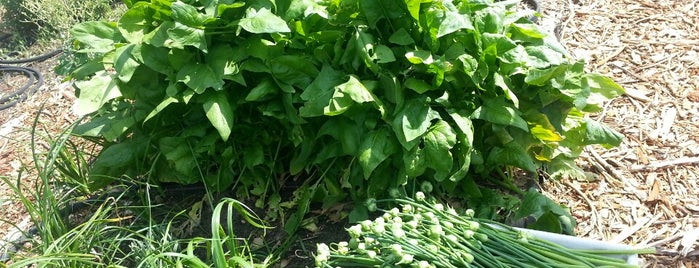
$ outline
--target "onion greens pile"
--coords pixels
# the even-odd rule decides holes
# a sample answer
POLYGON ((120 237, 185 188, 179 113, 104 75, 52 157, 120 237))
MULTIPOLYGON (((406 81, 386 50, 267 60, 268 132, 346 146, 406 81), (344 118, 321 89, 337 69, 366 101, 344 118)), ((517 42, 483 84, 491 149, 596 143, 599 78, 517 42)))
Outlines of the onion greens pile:
POLYGON ((369 205, 373 206, 380 202, 397 202, 401 209, 379 210, 385 213, 373 221, 367 220, 347 229, 351 240, 330 244, 318 244, 315 260, 317 267, 410 267, 422 268, 437 267, 443 268, 454 267, 638 267, 618 258, 611 257, 612 254, 644 254, 653 253, 654 249, 650 248, 623 250, 588 250, 570 249, 544 240, 538 239, 525 232, 494 222, 473 217, 474 211, 470 209, 460 214, 454 209, 437 202, 426 200, 424 193, 418 192, 415 199, 370 200, 369 205))

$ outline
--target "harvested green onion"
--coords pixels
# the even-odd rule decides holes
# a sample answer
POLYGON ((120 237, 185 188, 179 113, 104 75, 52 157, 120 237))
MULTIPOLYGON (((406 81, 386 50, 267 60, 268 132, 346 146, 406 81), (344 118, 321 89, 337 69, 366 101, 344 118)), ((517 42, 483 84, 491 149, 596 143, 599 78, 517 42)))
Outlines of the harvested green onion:
POLYGON ((588 250, 570 249, 554 243, 536 238, 525 232, 491 221, 474 218, 474 211, 468 209, 462 216, 453 209, 436 202, 428 201, 424 193, 418 192, 415 199, 369 200, 372 205, 387 202, 399 203, 401 207, 388 210, 376 209, 385 213, 373 221, 368 220, 347 229, 351 238, 350 242, 341 242, 328 245, 319 243, 315 257, 316 267, 326 268, 335 267, 413 267, 417 268, 508 267, 638 267, 618 258, 608 257, 613 254, 648 254, 656 251, 652 248, 621 250, 588 250))

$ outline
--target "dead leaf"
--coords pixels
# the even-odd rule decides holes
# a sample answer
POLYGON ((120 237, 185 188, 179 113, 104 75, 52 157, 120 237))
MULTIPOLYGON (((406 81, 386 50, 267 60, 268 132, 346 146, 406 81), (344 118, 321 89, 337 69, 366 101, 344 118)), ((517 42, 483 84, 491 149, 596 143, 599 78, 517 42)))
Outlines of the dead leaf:
POLYGON ((660 188, 661 190, 660 180, 656 179, 654 181, 647 198, 646 201, 646 202, 653 203, 660 201, 660 188))

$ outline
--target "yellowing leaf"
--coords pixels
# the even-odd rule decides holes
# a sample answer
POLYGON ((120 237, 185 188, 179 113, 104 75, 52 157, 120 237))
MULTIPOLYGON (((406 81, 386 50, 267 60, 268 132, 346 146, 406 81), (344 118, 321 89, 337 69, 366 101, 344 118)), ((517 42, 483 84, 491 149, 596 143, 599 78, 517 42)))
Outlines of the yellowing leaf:
POLYGON ((556 130, 549 129, 537 124, 531 127, 530 126, 530 131, 533 136, 540 140, 544 141, 553 142, 557 142, 563 140, 563 139, 559 134, 554 131, 556 130))

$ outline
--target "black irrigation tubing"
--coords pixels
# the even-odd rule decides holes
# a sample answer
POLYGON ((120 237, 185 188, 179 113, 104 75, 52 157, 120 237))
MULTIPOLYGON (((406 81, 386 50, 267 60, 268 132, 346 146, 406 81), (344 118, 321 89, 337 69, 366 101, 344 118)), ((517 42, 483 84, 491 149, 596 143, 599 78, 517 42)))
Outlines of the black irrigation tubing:
POLYGON ((34 68, 14 65, 15 64, 27 63, 43 61, 64 52, 62 49, 57 49, 42 55, 25 59, 11 60, 0 60, 0 74, 5 73, 19 73, 27 77, 28 81, 22 86, 16 89, 7 95, 0 97, 0 110, 3 110, 13 106, 18 103, 25 100, 29 95, 34 93, 44 84, 44 78, 41 72, 34 68))

